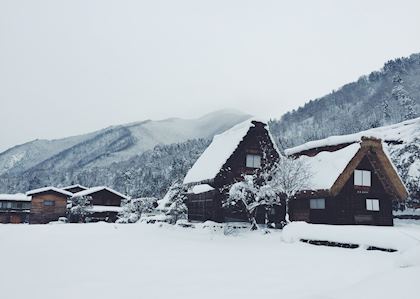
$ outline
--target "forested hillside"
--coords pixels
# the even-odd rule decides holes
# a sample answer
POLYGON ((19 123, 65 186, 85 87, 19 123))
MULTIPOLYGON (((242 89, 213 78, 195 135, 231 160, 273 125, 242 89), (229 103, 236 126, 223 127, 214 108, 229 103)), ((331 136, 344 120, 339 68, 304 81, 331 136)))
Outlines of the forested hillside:
POLYGON ((400 122, 404 120, 415 118, 420 113, 420 52, 407 58, 400 58, 387 62, 380 71, 375 71, 366 76, 362 76, 355 82, 347 84, 335 91, 321 98, 310 101, 302 107, 287 113, 278 120, 271 121, 270 126, 272 133, 277 137, 279 144, 282 149, 298 145, 308 141, 320 139, 332 135, 348 134, 376 127, 400 122))

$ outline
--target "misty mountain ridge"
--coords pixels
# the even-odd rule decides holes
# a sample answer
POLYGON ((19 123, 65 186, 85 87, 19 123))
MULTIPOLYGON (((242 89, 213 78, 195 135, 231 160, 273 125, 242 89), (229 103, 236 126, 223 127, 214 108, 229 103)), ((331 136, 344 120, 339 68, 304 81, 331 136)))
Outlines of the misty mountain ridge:
POLYGON ((0 175, 17 175, 33 169, 65 170, 71 168, 82 168, 104 167, 116 162, 125 161, 136 155, 140 155, 146 151, 153 149, 157 144, 165 145, 199 138, 210 139, 216 134, 224 131, 251 116, 231 109, 226 109, 207 114, 202 117, 195 119, 172 118, 156 121, 149 120, 114 126, 87 134, 60 139, 50 140, 36 140, 19 145, 0 153, 0 175))

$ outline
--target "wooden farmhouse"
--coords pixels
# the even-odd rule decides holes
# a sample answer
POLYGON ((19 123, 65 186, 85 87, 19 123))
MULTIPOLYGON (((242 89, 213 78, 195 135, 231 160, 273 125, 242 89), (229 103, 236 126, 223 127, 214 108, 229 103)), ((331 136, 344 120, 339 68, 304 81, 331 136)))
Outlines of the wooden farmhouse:
POLYGON ((9 223, 29 223, 29 217, 31 206, 31 197, 29 197, 24 194, 0 194, 0 223, 6 224, 9 223))
MULTIPOLYGON (((188 212, 188 220, 193 221, 203 221, 210 220, 218 222, 248 221, 244 210, 231 210, 221 207, 228 194, 230 185, 243 179, 243 175, 256 173, 273 165, 279 158, 279 153, 265 123, 251 119, 237 125, 225 132, 214 137, 212 142, 189 171, 184 180, 184 184, 189 188, 187 204, 188 212)), ((270 212, 270 222, 279 223, 284 219, 285 212, 284 205, 273 208, 270 212)), ((265 208, 256 210, 257 222, 264 223, 265 208)))
POLYGON ((78 192, 80 192, 88 189, 90 189, 86 187, 79 184, 76 184, 72 185, 62 188, 64 190, 70 192, 74 194, 78 192))
POLYGON ((61 217, 65 217, 66 215, 67 201, 73 194, 67 191, 54 187, 46 187, 38 189, 32 190, 26 193, 27 196, 31 196, 31 208, 30 212, 29 223, 34 224, 45 224, 57 220, 61 217))
POLYGON ((115 222, 117 219, 118 213, 122 210, 121 205, 122 200, 128 199, 128 197, 110 188, 103 186, 97 186, 72 194, 72 197, 78 197, 87 196, 91 198, 91 203, 92 207, 90 208, 91 216, 89 217, 92 222, 98 221, 115 222))
POLYGON ((350 137, 339 136, 312 142, 287 150, 285 154, 303 160, 307 165, 311 178, 307 187, 296 195, 294 200, 289 201, 290 219, 294 221, 304 221, 312 223, 337 224, 393 225, 393 218, 392 211, 393 201, 404 201, 408 195, 407 191, 392 162, 384 150, 380 139, 364 137, 359 137, 354 140, 350 137))

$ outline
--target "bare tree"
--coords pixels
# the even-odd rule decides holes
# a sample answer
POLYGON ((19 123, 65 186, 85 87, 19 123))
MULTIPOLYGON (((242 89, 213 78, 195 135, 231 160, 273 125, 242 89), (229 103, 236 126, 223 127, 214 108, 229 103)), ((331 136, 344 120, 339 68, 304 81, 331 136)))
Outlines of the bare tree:
POLYGON ((296 159, 292 157, 285 157, 281 156, 279 160, 274 166, 268 174, 267 184, 271 186, 275 193, 279 193, 285 195, 286 213, 286 222, 289 222, 289 202, 296 194, 298 192, 307 188, 308 188, 308 183, 311 178, 311 173, 309 168, 304 161, 300 159, 296 159))

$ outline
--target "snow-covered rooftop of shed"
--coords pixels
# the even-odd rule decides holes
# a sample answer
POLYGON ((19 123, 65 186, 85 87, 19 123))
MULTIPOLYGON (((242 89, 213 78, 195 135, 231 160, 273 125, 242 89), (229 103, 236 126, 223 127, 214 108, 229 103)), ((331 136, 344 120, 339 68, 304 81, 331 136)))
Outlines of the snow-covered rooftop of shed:
POLYGON ((74 188, 81 188, 85 190, 86 190, 89 188, 79 184, 74 184, 74 185, 67 186, 62 188, 64 190, 66 190, 74 188))
POLYGON ((360 148, 360 143, 354 143, 342 149, 333 152, 323 151, 312 157, 304 155, 300 156, 298 159, 302 160, 306 165, 311 175, 311 178, 307 186, 309 190, 324 190, 330 189, 351 160, 353 158, 360 148))
POLYGON ((21 193, 16 193, 18 194, 0 194, 0 201, 31 201, 31 197, 21 193))
POLYGON ((105 186, 97 186, 95 187, 89 188, 89 189, 78 192, 71 195, 74 197, 88 196, 94 193, 104 190, 106 190, 119 196, 125 199, 127 199, 129 198, 125 195, 121 193, 117 192, 117 191, 105 186))
POLYGON ((334 136, 319 140, 313 141, 285 150, 285 155, 292 155, 303 151, 320 147, 331 146, 346 143, 359 142, 362 137, 374 137, 380 139, 383 141, 395 141, 410 142, 414 138, 420 134, 420 118, 410 120, 392 125, 375 128, 348 135, 334 136))
POLYGON ((251 128, 255 126, 252 122, 255 121, 266 123, 264 121, 254 118, 249 119, 236 125, 230 129, 214 137, 210 145, 203 153, 188 172, 184 180, 184 184, 193 183, 213 179, 218 173, 222 167, 235 150, 251 128))
POLYGON ((52 191, 68 196, 72 196, 74 194, 72 193, 59 188, 51 186, 47 187, 45 187, 31 190, 26 193, 26 195, 30 196, 33 195, 45 192, 52 191))
POLYGON ((201 185, 196 185, 192 187, 189 191, 189 193, 198 194, 199 194, 210 191, 214 190, 215 189, 211 186, 207 184, 199 184, 201 185))

